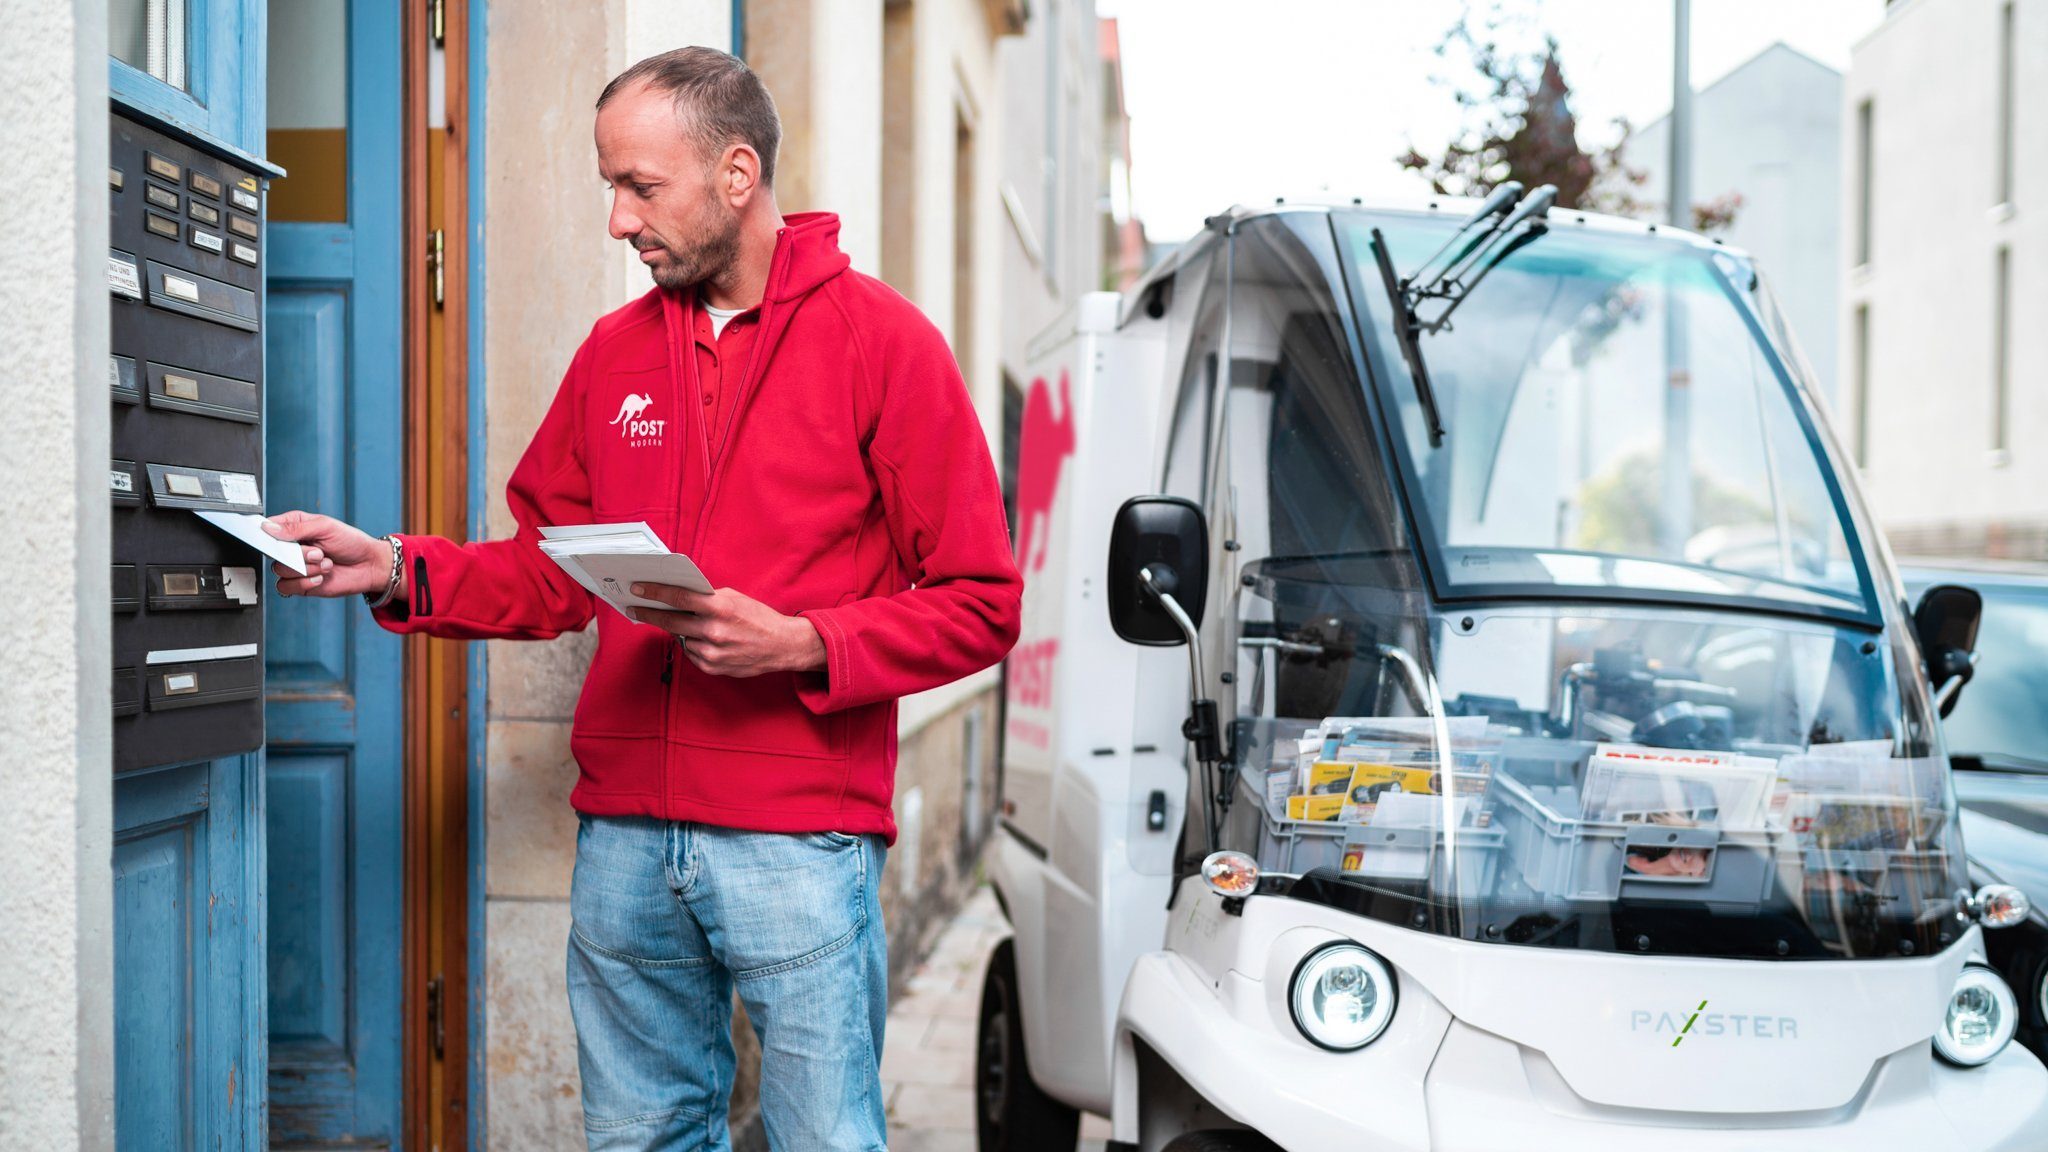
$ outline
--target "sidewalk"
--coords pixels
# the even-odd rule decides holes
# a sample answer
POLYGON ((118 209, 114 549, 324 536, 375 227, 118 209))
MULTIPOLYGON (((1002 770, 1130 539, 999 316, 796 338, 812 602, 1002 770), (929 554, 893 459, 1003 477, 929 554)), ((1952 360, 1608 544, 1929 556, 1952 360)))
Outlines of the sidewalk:
MULTIPOLYGON (((881 1071, 892 1152, 975 1152, 974 1050, 984 967, 995 945, 1010 933, 989 887, 979 887, 948 926, 889 1014, 881 1071)), ((1109 1130, 1106 1119, 1084 1115, 1078 1152, 1101 1152, 1109 1130)))

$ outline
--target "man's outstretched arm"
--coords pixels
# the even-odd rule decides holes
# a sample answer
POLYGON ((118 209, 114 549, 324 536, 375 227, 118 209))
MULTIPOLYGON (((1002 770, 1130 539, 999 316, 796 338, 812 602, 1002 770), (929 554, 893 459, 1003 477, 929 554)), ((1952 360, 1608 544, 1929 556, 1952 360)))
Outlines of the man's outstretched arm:
MULTIPOLYGON (((581 376, 584 358, 580 353, 508 483, 506 496, 518 528, 511 539, 460 544, 435 536, 400 535, 399 584, 389 602, 375 612, 380 625, 400 633, 419 632, 456 639, 545 639, 587 626, 596 608, 592 596, 538 550, 539 526, 588 523, 592 518, 588 476, 580 449, 581 376)), ((273 564, 280 594, 334 597, 364 594, 378 600, 391 581, 394 545, 333 517, 293 510, 270 517, 265 526, 272 535, 302 544, 307 570, 305 577, 273 564)))

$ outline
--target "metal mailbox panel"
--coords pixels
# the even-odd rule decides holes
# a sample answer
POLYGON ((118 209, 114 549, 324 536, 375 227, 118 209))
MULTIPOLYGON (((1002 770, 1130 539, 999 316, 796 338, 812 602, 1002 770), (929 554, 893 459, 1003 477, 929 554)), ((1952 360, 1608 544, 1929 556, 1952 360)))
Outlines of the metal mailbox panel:
POLYGON ((111 457, 109 475, 114 557, 115 766, 117 773, 250 752, 263 745, 261 575, 268 569, 256 552, 196 517, 197 509, 262 513, 264 382, 263 313, 265 287, 252 253, 260 242, 261 183, 238 165, 117 112, 111 116, 109 274, 111 457), (165 663, 162 656, 214 652, 215 658, 165 663), (250 222, 229 232, 235 218, 250 222))

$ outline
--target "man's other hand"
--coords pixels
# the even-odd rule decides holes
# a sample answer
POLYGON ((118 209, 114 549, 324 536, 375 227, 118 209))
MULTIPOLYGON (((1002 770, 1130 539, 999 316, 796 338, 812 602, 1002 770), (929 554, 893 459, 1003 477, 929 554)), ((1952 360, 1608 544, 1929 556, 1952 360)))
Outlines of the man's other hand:
MULTIPOLYGON (((301 576, 280 564, 271 564, 280 594, 288 596, 338 597, 365 593, 380 597, 389 581, 392 562, 392 546, 388 541, 370 536, 349 524, 323 515, 291 510, 265 520, 264 529, 275 538, 302 544, 307 575, 301 576)), ((399 594, 403 595, 403 574, 399 594)))
POLYGON ((806 671, 825 668, 826 651, 822 640, 808 619, 780 614, 772 608, 728 587, 707 594, 662 584, 634 584, 632 595, 673 605, 674 611, 641 608, 633 610, 636 620, 659 627, 685 640, 684 652, 694 665, 706 674, 742 678, 771 672, 806 671))

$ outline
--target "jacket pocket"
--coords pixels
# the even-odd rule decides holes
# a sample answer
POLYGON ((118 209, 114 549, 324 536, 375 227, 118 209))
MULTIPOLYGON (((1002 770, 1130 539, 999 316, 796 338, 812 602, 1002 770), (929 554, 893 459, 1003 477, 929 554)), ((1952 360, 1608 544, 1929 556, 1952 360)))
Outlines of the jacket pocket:
POLYGON ((847 729, 844 714, 815 715, 796 696, 796 679, 793 673, 772 673, 746 679, 704 675, 685 659, 678 659, 676 721, 670 735, 679 743, 705 748, 826 759, 843 759, 847 754, 847 729))

